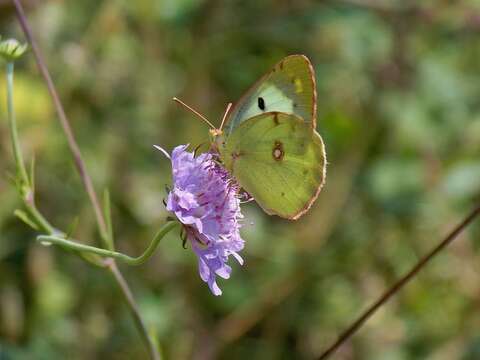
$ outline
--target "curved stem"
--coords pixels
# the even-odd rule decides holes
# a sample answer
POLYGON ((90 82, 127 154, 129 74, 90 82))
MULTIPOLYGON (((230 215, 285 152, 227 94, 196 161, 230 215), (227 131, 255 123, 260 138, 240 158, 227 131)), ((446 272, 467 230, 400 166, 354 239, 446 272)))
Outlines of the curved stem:
POLYGON ((476 217, 480 215, 480 206, 476 208, 458 225, 436 246, 431 251, 418 261, 416 265, 407 273, 388 289, 368 308, 363 312, 359 318, 355 321, 339 336, 337 340, 322 353, 319 358, 321 360, 326 359, 332 355, 339 347, 355 334, 368 319, 384 304, 394 295, 399 291, 426 265, 443 249, 453 241, 476 217))
POLYGON ((137 257, 132 257, 122 253, 83 244, 57 236, 45 235, 41 235, 37 237, 37 240, 44 245, 56 245, 64 248, 70 250, 81 253, 90 253, 119 260, 130 265, 138 265, 142 264, 150 258, 160 242, 166 234, 176 227, 180 225, 177 221, 173 221, 167 223, 160 229, 144 252, 144 253, 137 257))

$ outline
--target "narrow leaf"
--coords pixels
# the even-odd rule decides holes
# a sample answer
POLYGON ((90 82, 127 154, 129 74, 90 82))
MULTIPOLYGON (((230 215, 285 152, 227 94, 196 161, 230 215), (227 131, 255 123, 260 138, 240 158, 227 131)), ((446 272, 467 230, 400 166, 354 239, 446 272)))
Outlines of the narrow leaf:
POLYGON ((66 233, 65 238, 71 238, 72 236, 75 232, 78 225, 79 220, 78 216, 74 218, 74 219, 70 225, 66 233))
POLYGON ((30 175, 29 177, 30 187, 32 190, 33 192, 35 189, 35 158, 33 155, 32 160, 30 166, 30 175))
POLYGON ((39 230, 38 226, 36 225, 34 221, 29 218, 28 214, 23 211, 23 210, 18 209, 14 211, 14 215, 24 222, 26 224, 35 230, 39 230))
POLYGON ((110 250, 114 250, 113 229, 111 211, 111 205, 110 194, 108 189, 105 189, 104 194, 103 204, 104 206, 104 215, 106 223, 107 229, 106 239, 105 240, 107 244, 107 248, 110 250))

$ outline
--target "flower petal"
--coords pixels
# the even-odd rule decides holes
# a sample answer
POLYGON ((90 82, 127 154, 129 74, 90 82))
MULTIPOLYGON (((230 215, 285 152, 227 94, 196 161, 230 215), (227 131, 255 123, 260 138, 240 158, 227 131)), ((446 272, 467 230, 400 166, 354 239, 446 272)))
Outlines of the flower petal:
POLYGON ((240 235, 241 220, 240 200, 238 196, 238 187, 226 170, 219 165, 214 153, 205 153, 195 157, 193 153, 186 151, 188 145, 181 145, 173 149, 171 157, 174 188, 169 193, 166 206, 167 210, 173 212, 181 223, 187 228, 188 238, 198 259, 199 274, 202 280, 207 283, 213 294, 217 296, 223 294, 216 282, 216 275, 228 280, 233 269, 227 264, 230 255, 234 256, 239 263, 243 265, 243 260, 237 252, 243 250, 244 242, 240 235))

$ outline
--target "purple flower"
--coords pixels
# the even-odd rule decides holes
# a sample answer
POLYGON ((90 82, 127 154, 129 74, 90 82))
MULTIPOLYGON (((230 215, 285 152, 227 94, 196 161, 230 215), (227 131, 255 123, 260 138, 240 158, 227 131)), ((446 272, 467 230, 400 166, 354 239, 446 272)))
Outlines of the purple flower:
POLYGON ((166 206, 167 210, 173 212, 184 227, 185 234, 198 258, 199 266, 199 274, 203 281, 207 282, 213 294, 217 296, 223 294, 216 282, 216 275, 228 280, 232 269, 227 263, 229 256, 233 255, 239 263, 243 265, 243 260, 237 252, 243 249, 244 244, 239 231, 241 225, 239 221, 243 216, 240 209, 240 200, 238 196, 238 187, 225 170, 216 162, 213 154, 205 153, 195 157, 193 153, 186 151, 188 145, 177 146, 173 151, 171 158, 173 174, 173 189, 169 192, 166 206))

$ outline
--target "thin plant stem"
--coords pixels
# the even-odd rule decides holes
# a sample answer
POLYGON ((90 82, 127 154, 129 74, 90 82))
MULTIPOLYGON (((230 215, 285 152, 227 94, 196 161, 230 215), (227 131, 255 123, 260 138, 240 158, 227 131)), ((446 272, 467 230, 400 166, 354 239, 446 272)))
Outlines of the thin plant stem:
POLYGON ((29 182, 27 172, 23 160, 21 148, 19 143, 18 134, 14 109, 13 102, 13 88, 14 84, 13 80, 14 74, 14 61, 9 61, 6 66, 7 88, 7 113, 9 125, 13 148, 14 155, 16 166, 17 174, 17 178, 19 177, 24 184, 28 184, 29 182))
POLYGON ((352 337, 371 316, 394 295, 404 287, 411 279, 415 277, 420 270, 428 264, 431 260, 457 237, 476 217, 480 215, 480 206, 473 209, 466 218, 459 224, 436 246, 428 253, 417 262, 415 266, 388 289, 369 307, 343 332, 340 335, 336 341, 331 345, 320 355, 319 359, 322 360, 329 358, 339 347, 352 337))
POLYGON ((179 226, 179 223, 175 221, 171 221, 166 223, 157 233, 143 254, 137 257, 132 257, 122 253, 83 244, 57 236, 51 236, 41 235, 37 237, 37 240, 44 245, 56 245, 66 249, 81 253, 89 253, 98 255, 103 257, 107 257, 119 260, 130 265, 140 265, 146 262, 153 254, 160 242, 167 233, 179 226))
POLYGON ((6 66, 7 88, 7 116, 9 125, 17 176, 16 175, 18 189, 25 207, 26 211, 40 230, 49 234, 59 234, 50 223, 43 217, 34 204, 33 193, 25 165, 20 145, 13 102, 14 90, 14 61, 9 61, 6 66))
MULTIPOLYGON (((20 0, 12 0, 16 10, 17 18, 28 41, 31 47, 39 69, 45 81, 52 99, 62 127, 66 136, 68 144, 73 156, 75 164, 81 178, 94 210, 97 223, 102 240, 107 248, 110 246, 106 223, 96 194, 85 164, 82 158, 80 150, 74 136, 69 122, 41 52, 33 36, 20 0)), ((129 288, 127 284, 116 265, 113 259, 108 259, 110 265, 106 267, 109 269, 121 290, 131 313, 133 314, 136 326, 138 330, 146 341, 147 349, 152 360, 159 360, 160 356, 153 340, 151 339, 145 324, 141 319, 141 315, 129 288)))
MULTIPOLYGON (((14 83, 13 79, 14 71, 14 62, 7 62, 7 116, 10 129, 10 134, 16 169, 16 184, 17 190, 24 205, 26 214, 24 215, 18 209, 15 213, 25 222, 38 231, 54 236, 66 236, 63 232, 54 228, 45 218, 36 207, 34 197, 33 161, 32 164, 32 172, 29 178, 27 174, 25 164, 20 145, 13 103, 14 91, 14 83)), ((86 261, 96 266, 106 267, 97 259, 91 256, 86 256, 83 254, 78 254, 86 261)))
POLYGON ((147 345, 149 353, 151 359, 156 360, 161 360, 157 345, 149 334, 145 323, 140 315, 140 312, 134 298, 132 293, 127 283, 122 274, 119 270, 114 260, 110 258, 105 260, 105 264, 114 278, 118 285, 121 291, 124 298, 127 303, 137 328, 145 330, 140 332, 143 340, 147 345))
POLYGON ((31 47, 39 69, 46 83, 49 92, 51 96, 62 127, 66 137, 70 149, 72 153, 75 164, 93 207, 99 229, 102 239, 106 238, 107 230, 106 223, 96 194, 93 185, 91 178, 88 173, 86 166, 82 158, 81 152, 75 138, 67 116, 49 72, 42 54, 34 38, 30 27, 27 21, 25 13, 20 0, 12 0, 16 10, 17 17, 28 42, 31 47))

